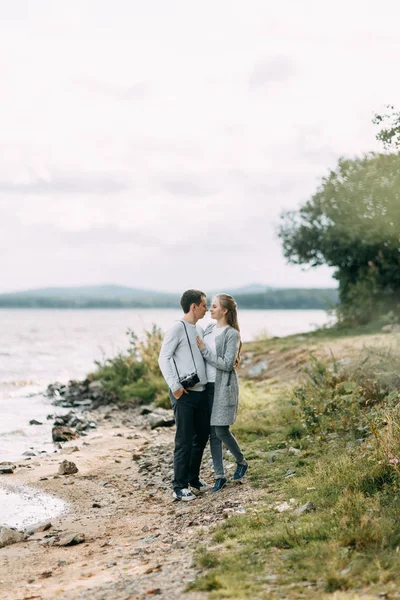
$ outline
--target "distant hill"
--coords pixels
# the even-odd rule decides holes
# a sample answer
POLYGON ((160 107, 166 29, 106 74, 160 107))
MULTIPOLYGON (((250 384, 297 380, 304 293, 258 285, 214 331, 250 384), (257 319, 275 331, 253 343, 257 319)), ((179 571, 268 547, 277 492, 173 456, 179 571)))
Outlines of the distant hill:
POLYGON ((248 285, 233 289, 231 288, 222 288, 218 290, 214 290, 209 294, 215 294, 219 292, 226 292, 233 296, 245 294, 263 293, 269 291, 276 289, 272 287, 260 284, 250 284, 248 285))
MULTIPOLYGON (((83 308, 87 309, 100 308, 175 308, 179 307, 180 294, 155 291, 116 285, 91 286, 48 288, 29 290, 5 294, 0 294, 0 308, 83 308)), ((243 287, 226 291, 234 296, 240 308, 263 309, 325 309, 338 303, 338 291, 332 288, 318 289, 272 288, 258 284, 243 287)), ((216 293, 206 291, 209 297, 216 293)))
POLYGON ((11 297, 31 297, 54 298, 103 298, 107 299, 112 298, 138 298, 156 296, 171 295, 156 291, 117 285, 98 285, 94 286, 82 286, 66 287, 44 288, 16 292, 5 294, 1 294, 0 298, 4 296, 11 297))

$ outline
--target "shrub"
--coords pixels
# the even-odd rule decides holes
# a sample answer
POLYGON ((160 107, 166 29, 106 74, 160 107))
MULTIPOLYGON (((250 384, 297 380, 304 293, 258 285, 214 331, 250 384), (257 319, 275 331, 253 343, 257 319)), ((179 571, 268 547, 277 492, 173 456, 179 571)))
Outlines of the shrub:
POLYGON ((151 330, 145 332, 143 340, 139 338, 132 330, 128 329, 127 334, 129 338, 129 346, 127 351, 105 361, 96 361, 97 369, 91 376, 95 380, 101 381, 105 389, 113 394, 117 401, 124 403, 136 403, 149 402, 154 400, 160 405, 164 404, 167 396, 167 386, 160 372, 158 365, 158 359, 163 337, 161 329, 154 325, 151 330))

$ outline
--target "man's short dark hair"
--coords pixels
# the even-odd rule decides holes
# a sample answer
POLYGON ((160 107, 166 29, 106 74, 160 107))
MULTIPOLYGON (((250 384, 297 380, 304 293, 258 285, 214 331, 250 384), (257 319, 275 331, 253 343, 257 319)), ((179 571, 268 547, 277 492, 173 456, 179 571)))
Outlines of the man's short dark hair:
POLYGON ((186 315, 190 310, 190 306, 194 303, 199 306, 202 301, 203 297, 206 297, 206 294, 199 290, 191 289, 185 291, 182 295, 180 302, 182 309, 186 315))

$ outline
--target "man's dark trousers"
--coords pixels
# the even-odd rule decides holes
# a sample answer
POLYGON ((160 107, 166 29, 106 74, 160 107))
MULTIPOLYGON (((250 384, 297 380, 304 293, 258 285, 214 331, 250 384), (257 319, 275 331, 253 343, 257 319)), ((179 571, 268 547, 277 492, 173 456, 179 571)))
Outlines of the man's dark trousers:
POLYGON ((205 390, 200 392, 189 391, 189 394, 183 394, 177 401, 170 391, 171 404, 174 411, 176 426, 174 457, 174 475, 173 486, 174 490, 187 488, 189 484, 194 485, 198 484, 201 463, 205 446, 209 438, 210 426, 210 414, 209 410, 207 393, 205 390))

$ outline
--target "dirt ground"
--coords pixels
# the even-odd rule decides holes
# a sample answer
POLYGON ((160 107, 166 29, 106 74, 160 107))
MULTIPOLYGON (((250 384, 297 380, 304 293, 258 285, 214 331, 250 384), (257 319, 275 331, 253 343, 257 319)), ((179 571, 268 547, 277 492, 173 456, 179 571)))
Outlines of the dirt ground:
MULTIPOLYGON (((32 468, 18 467, 13 475, 2 475, 14 483, 28 485, 66 500, 69 509, 67 513, 50 521, 52 526, 45 531, 36 532, 24 541, 0 549, 0 599, 5 600, 51 599, 66 600, 78 599, 137 600, 155 596, 166 600, 184 597, 188 600, 207 599, 207 594, 183 591, 196 575, 192 557, 196 547, 210 536, 210 529, 218 522, 236 513, 244 512, 257 494, 247 483, 227 485, 219 494, 206 493, 192 502, 174 502, 169 482, 171 473, 174 429, 159 428, 155 430, 134 426, 135 415, 114 410, 111 420, 97 415, 99 429, 88 437, 65 444, 63 450, 55 454, 20 462, 32 468), (86 541, 72 546, 57 546, 58 540, 68 533, 84 534, 86 541), (79 470, 75 475, 57 476, 58 465, 65 459, 75 462, 79 470), (69 452, 73 447, 78 447, 79 451, 69 452)), ((203 476, 212 481, 209 455, 205 456, 203 476)))

